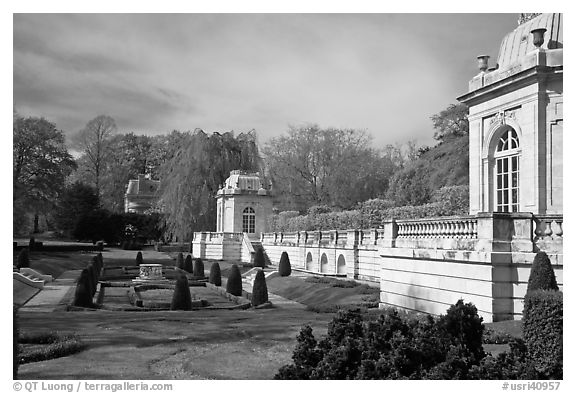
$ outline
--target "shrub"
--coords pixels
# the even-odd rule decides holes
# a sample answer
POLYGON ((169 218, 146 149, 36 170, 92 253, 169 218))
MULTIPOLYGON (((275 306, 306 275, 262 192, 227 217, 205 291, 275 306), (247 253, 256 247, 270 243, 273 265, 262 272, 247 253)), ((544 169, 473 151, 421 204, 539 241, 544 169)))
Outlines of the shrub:
POLYGON ((191 255, 187 255, 184 262, 184 270, 187 272, 192 274, 193 272, 193 264, 192 257, 191 255))
POLYGON ((136 265, 138 266, 143 263, 143 258, 141 250, 140 252, 139 250, 136 256, 136 265))
POLYGON ((96 275, 96 271, 95 267, 91 264, 89 264, 87 268, 89 275, 89 283, 91 291, 91 296, 94 296, 95 293, 97 288, 98 279, 96 275))
POLYGON ((281 256, 278 268, 279 275, 283 277, 290 276, 291 272, 291 266, 289 258, 287 252, 283 252, 281 256))
POLYGON ((259 267, 264 268, 266 265, 265 259, 262 247, 258 247, 255 254, 254 261, 254 267, 259 267))
POLYGON ((221 286, 221 270, 219 265, 220 264, 216 262, 211 265, 209 277, 209 281, 210 283, 215 285, 216 286, 221 286))
POLYGON ((201 258, 197 258, 196 260, 195 258, 193 269, 193 275, 196 277, 200 277, 204 278, 204 266, 203 262, 201 258))
POLYGON ((100 251, 97 255, 97 257, 99 260, 100 267, 103 268, 103 257, 101 252, 100 251))
POLYGON ((529 277, 527 291, 528 292, 536 290, 553 290, 557 291, 559 289, 551 263, 546 253, 541 251, 537 253, 532 264, 529 277))
POLYGON ((180 268, 180 269, 184 270, 184 258, 182 252, 178 253, 176 263, 176 267, 180 268))
POLYGON ((17 306, 13 305, 13 379, 16 380, 18 375, 19 355, 19 337, 18 314, 18 310, 17 306))
POLYGON ((479 359, 483 357, 484 353, 482 345, 484 326, 482 322, 482 317, 478 316, 477 308, 471 303, 464 304, 463 300, 459 299, 456 304, 451 306, 447 311, 446 315, 440 317, 439 324, 455 341, 456 345, 463 345, 471 353, 479 359))
POLYGON ((268 292, 264 272, 263 270, 259 270, 256 275, 253 285, 252 294, 252 298, 251 302, 253 306, 257 306, 268 302, 268 292))
POLYGON ((30 267, 30 263, 29 252, 27 248, 23 248, 19 253, 18 255, 17 262, 17 268, 28 268, 30 267))
POLYGON ((562 292, 550 290, 537 290, 528 292, 524 300, 523 323, 523 335, 527 348, 529 357, 535 362, 536 369, 547 377, 553 379, 562 379, 563 355, 563 296, 562 292))
POLYGON ((30 237, 29 242, 29 247, 30 251, 33 251, 35 249, 36 245, 35 239, 34 237, 30 237))
POLYGON ((191 293, 189 287, 188 280, 186 276, 180 273, 176 282, 172 300, 170 308, 172 310, 181 310, 188 311, 192 309, 191 293))
POLYGON ((66 356, 76 353, 84 349, 87 346, 76 337, 71 335, 66 336, 57 336, 57 339, 47 344, 36 347, 32 350, 22 354, 20 361, 21 364, 43 361, 66 356))
POLYGON ((236 296, 242 296, 242 279, 241 274, 239 268, 236 264, 233 264, 230 270, 227 281, 226 290, 229 293, 236 296))
POLYGON ((91 308, 94 306, 92 300, 92 292, 90 274, 88 269, 83 269, 79 279, 77 283, 73 302, 73 306, 82 307, 86 307, 91 308))

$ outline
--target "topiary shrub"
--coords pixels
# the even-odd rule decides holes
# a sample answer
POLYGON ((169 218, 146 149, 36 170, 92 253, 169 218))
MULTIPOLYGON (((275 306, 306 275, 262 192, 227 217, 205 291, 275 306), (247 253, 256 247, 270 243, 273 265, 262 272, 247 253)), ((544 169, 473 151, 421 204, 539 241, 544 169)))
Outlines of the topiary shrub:
POLYGON ((236 296, 242 296, 242 279, 241 274, 239 268, 236 264, 233 264, 230 270, 227 281, 226 290, 229 293, 236 296))
POLYGON ((87 268, 83 269, 79 279, 77 283, 73 302, 73 306, 81 307, 85 307, 92 308, 93 307, 91 282, 90 274, 87 268))
POLYGON ((173 310, 181 310, 188 311, 192 309, 192 304, 190 291, 187 277, 182 274, 178 276, 175 287, 171 304, 170 309, 173 310))
POLYGON ((19 362, 19 347, 18 343, 19 339, 18 312, 18 309, 16 305, 13 305, 13 379, 15 380, 17 379, 19 362))
POLYGON ((92 264, 95 268, 98 278, 100 277, 102 267, 101 264, 100 259, 96 256, 95 255, 92 259, 92 264))
POLYGON ((523 335, 527 348, 529 357, 534 361, 536 369, 546 377, 552 379, 563 379, 563 295, 561 291, 547 290, 535 290, 527 293, 524 300, 523 321, 523 335))
POLYGON ((256 275, 253 285, 252 296, 251 302, 253 306, 257 306, 268 302, 268 292, 265 277, 263 270, 259 270, 256 275))
POLYGON ((104 261, 103 262, 103 257, 101 252, 100 252, 95 256, 98 258, 99 262, 100 269, 102 270, 104 261))
POLYGON ((141 250, 140 252, 139 250, 136 256, 136 265, 138 266, 143 263, 143 258, 141 250))
POLYGON ((33 251, 35 249, 36 245, 35 238, 33 237, 32 236, 29 240, 29 247, 30 251, 33 251))
POLYGON ((96 291, 98 280, 96 276, 96 271, 93 265, 89 264, 87 268, 89 275, 89 283, 91 292, 91 296, 95 296, 94 295, 96 291))
POLYGON ((553 290, 557 291, 559 289, 557 283, 553 269, 548 255, 544 252, 541 251, 536 254, 530 272, 528 283, 527 292, 538 290, 553 290))
POLYGON ((278 268, 279 275, 283 277, 290 276, 291 272, 291 266, 289 258, 287 252, 283 252, 281 256, 278 268))
POLYGON ((221 286, 222 283, 221 278, 221 270, 219 265, 220 264, 216 262, 211 265, 209 277, 209 283, 213 284, 216 286, 221 286))
POLYGON ((30 263, 29 252, 27 248, 23 248, 18 255, 17 262, 17 268, 28 268, 30 267, 30 263))
POLYGON ((184 263, 184 270, 189 273, 193 273, 193 266, 192 257, 191 255, 187 255, 187 256, 184 263))
POLYGON ((204 266, 203 262, 201 258, 198 258, 194 260, 193 273, 194 277, 200 277, 204 278, 204 266))
POLYGON ((176 267, 184 270, 184 258, 182 252, 178 253, 176 263, 176 267))
POLYGON ((254 267, 259 267, 264 268, 266 264, 262 246, 261 248, 260 246, 259 248, 257 248, 254 259, 254 267))

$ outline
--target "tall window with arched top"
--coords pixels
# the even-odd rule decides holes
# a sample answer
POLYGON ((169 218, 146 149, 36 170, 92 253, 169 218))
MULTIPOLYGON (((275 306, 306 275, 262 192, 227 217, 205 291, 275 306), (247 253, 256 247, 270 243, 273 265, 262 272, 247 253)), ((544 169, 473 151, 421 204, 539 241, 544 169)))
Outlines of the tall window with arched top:
POLYGON ((494 154, 495 166, 495 190, 496 212, 519 212, 519 141, 516 131, 509 127, 501 134, 494 154))
POLYGON ((248 207, 243 210, 242 220, 242 224, 243 232, 246 233, 255 233, 255 212, 253 208, 249 207, 248 207))

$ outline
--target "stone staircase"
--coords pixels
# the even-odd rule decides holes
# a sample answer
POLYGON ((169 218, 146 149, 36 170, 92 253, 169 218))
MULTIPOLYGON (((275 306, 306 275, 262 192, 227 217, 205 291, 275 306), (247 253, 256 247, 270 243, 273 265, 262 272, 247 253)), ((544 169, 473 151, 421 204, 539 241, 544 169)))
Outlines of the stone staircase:
POLYGON ((266 262, 266 266, 272 265, 272 263, 261 243, 260 241, 251 241, 251 243, 253 247, 255 252, 259 249, 259 248, 263 250, 264 257, 266 262))
MULTIPOLYGON (((258 268, 253 268, 243 274, 242 275, 242 282, 251 286, 252 288, 257 272, 263 269, 256 267, 258 268)), ((268 279, 278 275, 278 273, 276 269, 266 268, 262 270, 264 270, 265 277, 268 281, 268 279)))

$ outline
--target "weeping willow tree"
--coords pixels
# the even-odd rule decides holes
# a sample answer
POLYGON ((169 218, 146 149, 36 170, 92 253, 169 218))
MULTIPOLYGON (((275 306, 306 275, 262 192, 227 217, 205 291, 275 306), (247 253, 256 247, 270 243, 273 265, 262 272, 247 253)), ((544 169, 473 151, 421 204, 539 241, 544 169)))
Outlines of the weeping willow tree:
POLYGON ((231 171, 236 169, 257 171, 261 166, 255 132, 241 133, 236 137, 232 131, 223 134, 215 133, 209 136, 201 130, 185 135, 182 140, 182 144, 172 157, 164 163, 160 169, 160 177, 162 181, 162 187, 160 191, 160 203, 164 212, 163 223, 165 233, 174 240, 183 241, 190 241, 194 231, 214 231, 216 224, 216 193, 231 171))

